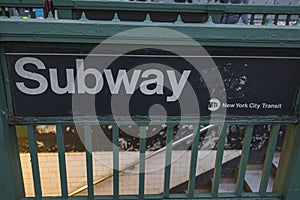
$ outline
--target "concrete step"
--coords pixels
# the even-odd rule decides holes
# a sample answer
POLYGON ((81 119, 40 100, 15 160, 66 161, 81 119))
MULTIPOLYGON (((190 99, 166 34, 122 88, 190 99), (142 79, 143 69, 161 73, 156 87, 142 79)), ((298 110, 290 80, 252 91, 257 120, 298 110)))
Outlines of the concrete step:
MULTIPOLYGON (((246 173, 245 178, 245 182, 244 187, 246 192, 259 192, 260 185, 262 174, 262 170, 258 169, 254 170, 247 170, 246 173)), ((274 183, 274 178, 272 175, 269 177, 269 181, 267 187, 267 192, 272 192, 272 190, 274 183)))
MULTIPOLYGON (((195 189, 194 192, 195 194, 206 193, 211 193, 211 190, 209 189, 195 189)), ((188 193, 188 190, 185 190, 185 193, 188 193)))
POLYGON ((236 184, 235 179, 233 178, 221 178, 220 181, 219 188, 218 192, 221 193, 228 193, 235 192, 236 184))

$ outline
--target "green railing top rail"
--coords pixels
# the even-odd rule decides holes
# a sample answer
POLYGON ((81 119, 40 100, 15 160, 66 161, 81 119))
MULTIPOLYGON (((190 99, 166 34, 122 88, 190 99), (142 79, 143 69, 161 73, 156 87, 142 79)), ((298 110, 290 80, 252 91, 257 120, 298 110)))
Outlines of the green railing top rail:
MULTIPOLYGON (((226 118, 226 123, 231 123, 237 125, 244 125, 255 124, 259 125, 264 124, 275 124, 279 123, 284 124, 297 124, 300 120, 295 116, 275 116, 259 117, 255 116, 251 117, 242 117, 244 116, 234 117, 230 116, 226 118)), ((29 124, 38 125, 66 124, 74 124, 74 119, 71 117, 43 117, 35 118, 25 117, 27 118, 21 117, 11 117, 9 124, 12 125, 25 125, 29 124)), ((166 123, 175 125, 179 123, 184 123, 188 124, 190 123, 213 124, 220 124, 224 123, 224 120, 218 120, 216 119, 212 121, 206 117, 201 117, 200 121, 196 121, 194 117, 186 118, 176 117, 166 119, 166 123)), ((80 118, 76 118, 76 124, 84 125, 85 124, 95 125, 99 124, 104 125, 115 123, 116 118, 110 117, 97 117, 97 119, 89 117, 84 117, 80 118)), ((120 125, 131 125, 133 119, 136 124, 143 126, 149 124, 149 118, 136 117, 130 118, 123 117, 118 119, 120 125)), ((160 125, 162 121, 160 117, 156 119, 152 119, 151 124, 160 125)))
MULTIPOLYGON (((280 14, 285 15, 289 14, 294 15, 299 15, 299 6, 269 5, 243 4, 226 4, 218 2, 200 3, 179 3, 175 2, 173 3, 138 1, 131 2, 117 1, 107 1, 89 0, 85 1, 79 0, 63 0, 65 1, 54 0, 53 2, 56 9, 61 10, 82 10, 86 9, 93 10, 99 10, 128 11, 135 11, 140 12, 144 11, 151 12, 176 12, 199 13, 226 13, 249 14, 280 14)), ((0 7, 24 7, 29 8, 44 7, 43 1, 33 0, 20 0, 16 1, 2 0, 0 2, 0 7)))
MULTIPOLYGON (((218 3, 199 4, 187 3, 183 4, 174 2, 174 3, 136 2, 97 1, 72 1, 73 5, 68 8, 79 9, 86 9, 109 10, 113 10, 136 11, 150 11, 173 12, 180 12, 201 13, 205 13, 213 11, 216 12, 223 12, 246 13, 262 13, 285 14, 295 14, 300 13, 297 6, 284 6, 266 5, 244 4, 228 4, 218 3)), ((54 1, 56 7, 59 8, 64 7, 64 5, 60 5, 54 1)))
MULTIPOLYGON (((118 20, 107 21, 87 20, 86 18, 82 20, 60 20, 48 19, 44 20, 32 19, 25 20, 18 17, 14 18, 0 17, 1 30, 0 31, 0 41, 29 42, 42 42, 89 43, 98 43, 109 37, 126 30, 133 28, 138 28, 147 26, 171 28, 188 35, 204 46, 252 47, 291 48, 300 48, 300 20, 293 26, 286 26, 282 27, 273 25, 255 26, 245 25, 241 23, 233 24, 215 24, 210 21, 202 24, 188 23, 184 23, 177 21, 179 23, 165 23, 148 21, 140 22, 125 22, 118 20)), ((133 38, 127 38, 128 40, 133 39, 138 42, 137 37, 133 38)), ((145 43, 145 38, 142 38, 142 42, 145 43)), ((181 44, 184 45, 184 40, 181 44)))

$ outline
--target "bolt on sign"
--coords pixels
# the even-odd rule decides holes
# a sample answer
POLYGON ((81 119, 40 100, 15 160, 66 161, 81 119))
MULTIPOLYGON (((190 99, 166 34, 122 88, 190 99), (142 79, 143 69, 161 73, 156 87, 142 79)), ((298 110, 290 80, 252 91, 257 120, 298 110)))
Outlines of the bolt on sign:
MULTIPOLYGON (((15 116, 30 117, 59 116, 72 116, 72 94, 86 96, 93 95, 95 100, 95 109, 98 116, 111 116, 111 98, 121 94, 130 96, 129 106, 130 115, 143 116, 148 116, 149 108, 157 103, 163 106, 169 116, 194 115, 193 104, 183 114, 180 110, 179 100, 184 96, 188 84, 192 88, 196 95, 200 110, 200 116, 208 116, 212 113, 222 108, 227 110, 227 115, 237 116, 293 116, 293 105, 300 82, 300 57, 294 53, 281 55, 280 50, 272 50, 259 51, 255 49, 231 48, 206 48, 217 67, 210 69, 219 71, 221 75, 226 94, 226 99, 211 98, 202 75, 211 72, 205 71, 201 74, 186 60, 169 52, 155 50, 143 49, 120 56, 106 68, 100 71, 98 67, 103 63, 98 63, 94 66, 86 66, 85 61, 87 54, 82 52, 79 47, 67 48, 62 47, 54 49, 29 47, 24 46, 20 48, 6 48, 5 52, 13 104, 13 111, 15 116), (147 67, 139 67, 147 64, 147 67)), ((89 111, 83 111, 81 115, 89 115, 89 111)), ((119 116, 127 115, 120 111, 119 116)), ((112 56, 110 55, 98 55, 102 56, 112 56)))

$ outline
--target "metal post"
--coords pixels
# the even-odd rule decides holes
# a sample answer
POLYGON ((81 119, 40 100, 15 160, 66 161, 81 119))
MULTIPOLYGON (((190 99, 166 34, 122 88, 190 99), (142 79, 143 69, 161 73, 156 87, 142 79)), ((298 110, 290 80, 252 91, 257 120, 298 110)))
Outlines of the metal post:
POLYGON ((0 178, 1 176, 0 183, 0 187, 2 192, 0 192, 0 199, 8 199, 15 200, 23 198, 25 195, 22 176, 17 141, 16 133, 14 128, 8 126, 8 108, 6 100, 6 94, 4 85, 3 68, 5 67, 3 59, 4 57, 4 52, 1 46, 1 50, 0 54, 1 58, 0 77, 0 178))
POLYGON ((298 123, 293 125, 289 125, 287 129, 284 143, 282 149, 281 155, 274 186, 274 192, 277 192, 283 195, 283 200, 290 200, 299 199, 300 193, 300 185, 299 183, 300 177, 300 128, 299 121, 300 117, 299 113, 300 109, 300 93, 298 89, 298 95, 295 106, 295 114, 298 114, 298 123))

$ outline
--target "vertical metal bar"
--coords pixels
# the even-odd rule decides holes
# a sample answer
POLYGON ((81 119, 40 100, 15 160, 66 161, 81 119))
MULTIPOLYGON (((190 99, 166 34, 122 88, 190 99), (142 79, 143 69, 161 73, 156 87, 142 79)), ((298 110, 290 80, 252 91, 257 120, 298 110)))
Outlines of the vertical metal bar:
POLYGON ((279 16, 279 14, 275 14, 274 23, 276 26, 278 24, 279 16))
POLYGON ((266 155, 264 163, 263 172, 261 180, 259 192, 263 194, 266 192, 267 187, 271 170, 274 154, 276 147, 278 135, 280 127, 280 124, 277 124, 272 126, 272 130, 271 131, 269 140, 268 149, 266 153, 266 155))
POLYGON ((41 199, 42 198, 42 194, 40 178, 39 164, 38 162, 37 147, 36 138, 34 130, 33 125, 29 125, 27 126, 28 130, 28 138, 30 150, 30 154, 31 160, 32 170, 34 185, 35 196, 37 199, 41 199))
POLYGON ((117 124, 113 124, 113 194, 115 199, 118 199, 119 193, 119 128, 117 124))
POLYGON ((210 15, 213 23, 217 23, 218 24, 222 22, 222 17, 223 17, 222 13, 213 12, 209 12, 207 13, 208 19, 210 15))
POLYGON ((5 16, 5 8, 3 7, 1 7, 1 16, 5 16))
POLYGON ((236 190, 236 194, 239 196, 241 195, 244 183, 245 174, 248 161, 249 154, 251 141, 252 141, 253 127, 253 125, 248 125, 245 131, 246 133, 245 137, 244 138, 243 147, 239 169, 237 180, 236 190))
MULTIPOLYGON (((299 122, 295 125, 290 125, 287 130, 284 143, 285 143, 282 149, 279 165, 276 173, 276 177, 274 185, 274 192, 278 192, 283 195, 283 199, 288 200, 292 200, 299 199, 300 193, 299 189, 299 185, 300 171, 299 172, 300 164, 300 126, 299 122)), ((297 103, 296 106, 300 106, 297 103)), ((300 119, 300 116, 297 117, 300 119)))
POLYGON ((267 21, 267 14, 263 14, 262 23, 262 25, 265 25, 267 21))
POLYGON ((145 179, 145 160, 146 142, 146 128, 145 126, 141 126, 140 129, 140 159, 139 180, 139 198, 142 199, 144 198, 145 179))
POLYGON ((198 149, 199 142, 200 136, 200 124, 195 124, 194 127, 194 134, 192 148, 191 152, 190 169, 189 176, 188 189, 188 193, 189 197, 193 197, 195 184, 196 171, 197 167, 198 149))
POLYGON ((288 14, 286 20, 286 25, 288 26, 290 22, 291 14, 288 14))
POLYGON ((171 172, 171 167, 172 153, 172 149, 173 131, 173 124, 168 124, 167 129, 166 147, 165 165, 164 180, 164 189, 163 196, 164 198, 168 198, 169 196, 170 180, 171 172))
POLYGON ((8 70, 5 54, 5 53, 4 49, 1 48, 0 54, 1 58, 1 62, 3 77, 4 85, 5 89, 6 90, 2 91, 6 93, 6 97, 8 108, 8 110, 11 114, 13 111, 12 98, 10 87, 10 82, 8 70))
POLYGON ((227 25, 230 21, 231 14, 229 13, 227 13, 226 16, 226 22, 225 22, 227 25))
POLYGON ((65 198, 65 200, 68 196, 67 177, 66 167, 65 154, 64 141, 64 137, 62 127, 62 125, 56 125, 56 129, 57 141, 58 149, 59 167, 60 174, 61 188, 62 198, 65 198))
POLYGON ((217 196, 219 188, 220 179, 221 175, 222 163, 224 151, 225 141, 226 136, 227 132, 227 128, 228 126, 229 125, 225 124, 224 125, 221 132, 218 142, 217 147, 217 153, 215 162, 215 166, 213 179, 212 188, 212 194, 215 198, 217 196))
POLYGON ((255 14, 251 14, 250 23, 250 25, 254 25, 255 14))
MULTIPOLYGON (((12 162, 11 166, 12 172, 13 173, 15 177, 14 178, 15 183, 14 184, 14 191, 16 197, 17 195, 19 199, 21 195, 23 198, 25 195, 24 180, 23 180, 20 156, 20 152, 18 146, 18 142, 16 126, 8 126, 9 130, 10 138, 11 142, 11 146, 10 155, 12 162)), ((27 130, 27 134, 28 136, 28 132, 27 130)), ((8 142, 7 139, 6 142, 8 142)))
POLYGON ((92 139, 91 134, 92 136, 91 130, 91 126, 89 125, 85 125, 84 127, 85 133, 85 137, 86 155, 86 161, 87 175, 88 191, 88 195, 89 199, 92 199, 94 195, 93 175, 93 171, 92 154, 92 139))

